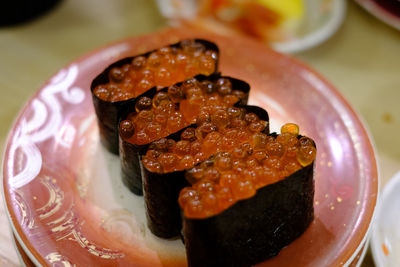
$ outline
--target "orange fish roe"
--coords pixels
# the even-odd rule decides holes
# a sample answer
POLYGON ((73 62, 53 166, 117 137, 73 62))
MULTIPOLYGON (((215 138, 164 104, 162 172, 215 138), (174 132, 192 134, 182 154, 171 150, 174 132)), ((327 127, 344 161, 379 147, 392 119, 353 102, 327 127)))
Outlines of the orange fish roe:
POLYGON ((210 75, 216 70, 217 58, 218 56, 216 51, 207 48, 200 42, 193 40, 184 40, 177 46, 167 46, 159 49, 145 56, 135 56, 130 64, 126 64, 121 67, 115 67, 110 70, 108 74, 110 83, 99 85, 94 89, 94 94, 102 100, 114 102, 126 100, 137 96, 156 86, 162 88, 184 80, 197 74, 210 75))
POLYGON ((215 215, 223 211, 241 199, 246 199, 255 195, 257 189, 281 180, 313 162, 316 155, 316 149, 312 140, 306 137, 302 137, 298 139, 298 135, 293 134, 289 132, 285 132, 276 137, 267 135, 263 133, 254 134, 250 142, 243 143, 230 152, 222 152, 218 153, 212 158, 203 162, 186 172, 187 179, 192 183, 192 187, 186 187, 180 192, 179 203, 184 212, 185 216, 189 218, 203 218, 215 215))
POLYGON ((218 110, 232 106, 239 101, 246 97, 245 93, 241 91, 232 89, 231 81, 227 78, 221 77, 214 82, 207 80, 199 81, 194 78, 187 80, 179 85, 173 85, 169 87, 167 92, 163 91, 158 92, 152 99, 145 97, 141 97, 136 103, 135 108, 136 112, 131 113, 126 120, 122 121, 120 125, 120 131, 121 135, 125 140, 134 144, 146 144, 175 132, 195 122, 199 115, 199 120, 209 120, 210 114, 214 114, 218 110))
POLYGON ((242 143, 252 143, 257 142, 258 135, 267 127, 268 122, 259 119, 257 115, 253 113, 246 113, 245 108, 232 107, 220 109, 213 114, 203 112, 201 116, 206 117, 205 121, 198 122, 198 128, 189 127, 182 132, 180 140, 176 142, 174 140, 163 138, 152 143, 142 161, 145 167, 150 171, 158 173, 165 173, 187 169, 205 160, 215 153, 222 151, 232 151, 242 143))

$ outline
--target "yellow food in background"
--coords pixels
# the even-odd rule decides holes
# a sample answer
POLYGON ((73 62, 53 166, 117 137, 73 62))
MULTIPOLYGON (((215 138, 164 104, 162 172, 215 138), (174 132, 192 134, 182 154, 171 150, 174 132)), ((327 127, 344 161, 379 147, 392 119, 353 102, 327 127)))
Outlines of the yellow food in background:
POLYGON ((306 10, 306 4, 305 0, 198 0, 199 7, 196 19, 190 21, 195 25, 227 34, 238 34, 248 36, 264 42, 277 42, 292 39, 295 34, 302 26, 304 21, 306 10))
POLYGON ((268 8, 277 13, 281 16, 283 21, 293 20, 297 20, 302 18, 304 14, 304 5, 303 0, 256 0, 258 3, 268 8))

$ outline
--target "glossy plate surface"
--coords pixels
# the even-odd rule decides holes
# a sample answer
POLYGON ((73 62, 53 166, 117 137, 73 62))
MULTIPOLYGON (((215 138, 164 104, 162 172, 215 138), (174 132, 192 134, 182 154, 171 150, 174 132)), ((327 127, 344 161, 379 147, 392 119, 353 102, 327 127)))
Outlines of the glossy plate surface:
POLYGON ((89 89, 90 81, 109 64, 121 58, 144 52, 189 37, 207 38, 219 45, 221 53, 220 68, 224 74, 248 81, 251 86, 250 103, 264 107, 269 111, 272 131, 278 131, 283 122, 294 122, 300 125, 301 133, 310 136, 316 141, 318 150, 315 174, 315 219, 305 233, 282 251, 278 256, 260 265, 265 266, 333 266, 354 264, 366 241, 377 198, 378 186, 377 167, 373 149, 367 133, 356 114, 332 85, 306 66, 291 58, 275 52, 258 43, 245 39, 224 37, 212 34, 180 29, 167 29, 156 34, 128 39, 100 49, 75 61, 54 75, 27 104, 15 122, 8 139, 3 162, 3 192, 13 230, 19 243, 36 264, 48 265, 61 263, 79 266, 130 266, 186 266, 184 247, 179 240, 162 240, 152 235, 146 225, 142 198, 130 194, 120 181, 118 157, 107 153, 99 143, 98 131, 89 89))

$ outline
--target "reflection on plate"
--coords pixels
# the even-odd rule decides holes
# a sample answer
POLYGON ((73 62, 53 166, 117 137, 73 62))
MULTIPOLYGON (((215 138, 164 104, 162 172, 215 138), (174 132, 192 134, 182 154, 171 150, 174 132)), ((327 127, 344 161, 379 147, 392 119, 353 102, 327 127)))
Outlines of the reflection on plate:
POLYGON ((315 174, 315 219, 305 233, 282 251, 278 256, 261 264, 261 266, 339 266, 352 266, 356 264, 368 239, 368 234, 376 203, 378 182, 376 160, 368 135, 354 111, 334 88, 316 73, 297 61, 267 48, 262 44, 246 39, 225 37, 203 32, 194 32, 187 29, 167 29, 156 34, 128 39, 103 48, 75 61, 61 70, 42 87, 21 112, 10 133, 5 152, 3 166, 4 196, 13 230, 19 242, 35 264, 47 265, 62 263, 80 266, 94 265, 99 266, 119 265, 152 266, 186 266, 184 247, 179 240, 162 240, 151 234, 146 225, 142 198, 130 194, 120 180, 118 157, 106 152, 99 143, 98 131, 89 90, 90 80, 113 61, 189 37, 207 38, 217 43, 221 51, 221 69, 224 74, 240 78, 249 82, 251 86, 250 103, 266 108, 270 113, 272 131, 278 130, 281 124, 288 121, 298 123, 302 132, 316 141, 318 149, 315 174))
POLYGON ((386 266, 391 267, 400 266, 400 256, 398 252, 400 251, 400 226, 399 228, 400 214, 399 210, 400 204, 400 172, 398 172, 385 186, 382 192, 377 212, 371 238, 371 247, 374 260, 377 266, 386 266))
MULTIPOLYGON (((391 12, 387 9, 377 3, 379 1, 373 0, 354 0, 359 4, 363 7, 363 8, 376 17, 387 24, 399 30, 400 30, 400 13, 398 14, 391 12)), ((397 1, 398 2, 391 5, 397 5, 397 12, 400 12, 400 2, 397 1)), ((390 2, 390 0, 389 1, 381 1, 384 2, 390 2)), ((395 1, 397 0, 391 0, 393 2, 397 2, 395 1)))

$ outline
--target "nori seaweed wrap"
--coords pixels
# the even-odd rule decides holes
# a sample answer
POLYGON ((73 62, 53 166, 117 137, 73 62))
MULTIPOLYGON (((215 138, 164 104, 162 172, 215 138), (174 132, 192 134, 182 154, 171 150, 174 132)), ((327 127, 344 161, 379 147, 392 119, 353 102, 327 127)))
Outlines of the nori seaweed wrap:
POLYGON ((135 98, 142 94, 151 88, 156 87, 159 89, 173 84, 199 74, 203 74, 207 75, 217 72, 219 57, 219 49, 214 43, 200 39, 187 39, 174 44, 133 57, 128 57, 117 61, 109 66, 92 81, 91 86, 92 99, 97 117, 100 134, 100 140, 107 150, 118 155, 118 123, 122 111, 131 105, 135 98))
POLYGON ((247 165, 242 166, 235 170, 234 164, 227 168, 226 159, 230 158, 233 162, 238 158, 233 154, 221 153, 216 155, 207 165, 203 164, 203 177, 191 186, 185 188, 180 192, 179 202, 183 210, 183 233, 188 263, 189 266, 252 266, 278 254, 281 249, 289 244, 304 232, 313 219, 314 211, 313 207, 314 187, 313 170, 316 150, 314 142, 309 138, 300 136, 287 138, 288 134, 281 135, 271 134, 267 142, 264 159, 257 153, 257 149, 253 145, 253 152, 244 158, 247 165), (216 168, 220 174, 218 180, 212 180, 205 177, 209 168, 216 168), (287 146, 283 149, 276 144, 286 142, 287 146), (278 155, 282 161, 278 162, 278 155))
POLYGON ((258 190, 257 194, 252 198, 240 201, 219 215, 204 219, 196 219, 184 218, 183 227, 183 232, 187 254, 188 266, 251 266, 278 254, 281 249, 289 244, 304 232, 313 219, 313 198, 314 192, 313 171, 313 163, 281 181, 258 190))
MULTIPOLYGON (((172 238, 178 236, 182 226, 179 206, 177 202, 180 190, 189 184, 184 177, 185 170, 175 171, 163 173, 159 173, 150 171, 141 163, 140 164, 143 170, 143 189, 146 213, 148 226, 152 233, 159 237, 166 238, 172 238)), ((148 151, 155 150, 160 151, 168 151, 168 148, 180 140, 181 134, 188 129, 194 129, 194 124, 181 130, 165 138, 163 138, 152 143, 149 147, 148 151)))
POLYGON ((225 151, 231 151, 238 145, 242 143, 251 142, 251 137, 256 133, 269 134, 269 120, 268 113, 262 108, 255 106, 244 106, 242 107, 231 107, 220 110, 210 116, 210 120, 198 123, 199 127, 191 126, 168 137, 156 141, 151 144, 146 154, 142 159, 143 187, 148 225, 153 234, 163 238, 169 238, 178 236, 181 230, 181 218, 178 197, 182 188, 189 185, 186 179, 193 180, 190 176, 195 176, 195 170, 185 176, 186 170, 206 160, 215 153, 225 151))
POLYGON ((192 123, 196 122, 197 117, 205 114, 212 113, 213 109, 245 104, 247 101, 250 88, 246 82, 229 77, 222 76, 219 74, 214 74, 209 76, 199 75, 195 77, 160 90, 150 97, 144 97, 140 98, 135 102, 135 106, 131 105, 121 117, 120 130, 120 153, 122 176, 123 181, 132 192, 139 195, 142 195, 142 172, 140 166, 140 157, 145 154, 148 146, 151 142, 167 136, 188 126, 192 123), (162 116, 166 114, 167 118, 162 116))

